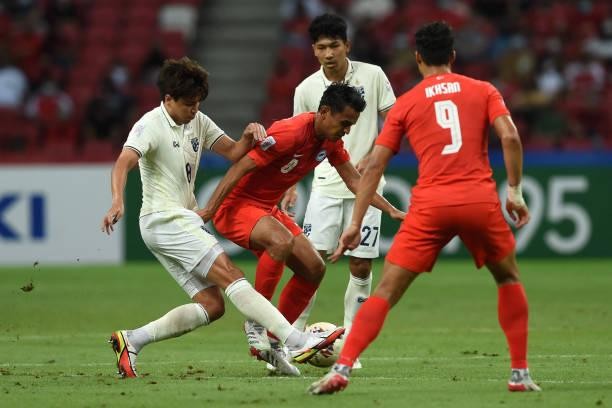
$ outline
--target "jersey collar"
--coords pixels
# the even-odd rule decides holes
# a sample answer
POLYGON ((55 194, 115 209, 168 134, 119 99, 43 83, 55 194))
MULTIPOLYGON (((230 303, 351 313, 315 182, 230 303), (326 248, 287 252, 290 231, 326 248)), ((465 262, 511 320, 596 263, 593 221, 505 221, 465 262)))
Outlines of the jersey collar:
MULTIPOLYGON (((348 84, 350 81, 353 75, 354 71, 354 67, 351 61, 347 58, 348 65, 346 74, 345 75, 343 82, 348 84)), ((326 88, 330 86, 333 82, 327 79, 323 69, 323 66, 321 66, 320 71, 323 78, 323 81, 326 88)))
POLYGON ((162 112, 164 116, 172 128, 173 127, 178 127, 183 126, 178 124, 171 118, 164 105, 163 100, 160 105, 161 107, 162 112))

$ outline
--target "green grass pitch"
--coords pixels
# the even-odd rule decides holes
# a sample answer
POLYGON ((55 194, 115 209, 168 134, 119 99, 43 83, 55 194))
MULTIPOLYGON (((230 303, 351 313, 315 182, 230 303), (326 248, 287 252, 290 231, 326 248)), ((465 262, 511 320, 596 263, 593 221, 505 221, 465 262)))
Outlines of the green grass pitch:
MULTIPOLYGON (((281 378, 268 376, 263 363, 250 359, 241 326, 242 318, 229 302, 222 320, 184 336, 148 346, 139 355, 138 368, 143 377, 131 381, 116 378, 114 356, 106 341, 112 330, 136 327, 162 315, 169 309, 189 300, 157 263, 130 264, 122 267, 37 267, 0 269, 0 407, 133 407, 224 406, 345 407, 612 407, 612 260, 563 260, 518 260, 530 302, 530 366, 533 377, 544 388, 542 393, 513 394, 506 391, 509 366, 505 341, 497 323, 496 289, 486 270, 477 271, 469 261, 439 261, 433 273, 420 277, 390 314, 379 339, 362 355, 363 369, 354 373, 348 390, 333 396, 314 397, 304 393, 308 385, 326 371, 310 366, 301 366, 303 378, 281 378)), ((311 320, 340 323, 347 270, 346 262, 329 267, 311 320)), ((239 263, 251 281, 254 263, 239 263)), ((375 277, 382 265, 376 264, 375 277)))

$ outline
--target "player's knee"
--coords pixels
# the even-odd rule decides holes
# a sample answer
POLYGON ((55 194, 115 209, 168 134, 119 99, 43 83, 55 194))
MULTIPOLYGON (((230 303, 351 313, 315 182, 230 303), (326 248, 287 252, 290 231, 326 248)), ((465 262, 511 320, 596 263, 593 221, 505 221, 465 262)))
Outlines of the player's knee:
POLYGON ((319 257, 315 262, 312 268, 310 268, 312 272, 312 280, 318 282, 320 282, 323 278, 325 274, 326 270, 326 265, 324 261, 319 257))
POLYGON ((210 324, 214 321, 219 319, 224 315, 225 311, 225 304, 223 300, 221 298, 221 301, 216 302, 210 305, 206 308, 208 314, 210 324))
POLYGON ((350 257, 349 260, 349 268, 352 275, 359 278, 365 279, 370 275, 372 266, 372 261, 369 259, 350 257))

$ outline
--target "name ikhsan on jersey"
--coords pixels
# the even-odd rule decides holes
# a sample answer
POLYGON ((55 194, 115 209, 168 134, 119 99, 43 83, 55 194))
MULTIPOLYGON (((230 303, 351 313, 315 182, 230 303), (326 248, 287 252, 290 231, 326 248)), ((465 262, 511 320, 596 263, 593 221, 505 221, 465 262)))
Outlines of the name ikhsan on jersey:
POLYGON ((426 98, 430 98, 437 95, 456 93, 461 92, 461 87, 459 82, 445 82, 441 83, 435 84, 424 89, 426 98))

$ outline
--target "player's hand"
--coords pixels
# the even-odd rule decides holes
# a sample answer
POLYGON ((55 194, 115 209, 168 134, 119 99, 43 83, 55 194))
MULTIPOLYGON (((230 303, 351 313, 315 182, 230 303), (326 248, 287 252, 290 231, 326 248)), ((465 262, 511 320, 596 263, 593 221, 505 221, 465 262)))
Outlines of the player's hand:
POLYGON ((506 209, 509 215, 514 222, 516 227, 520 228, 528 223, 530 219, 530 216, 528 208, 525 204, 520 203, 516 203, 507 198, 506 203, 506 209))
POLYGON ((406 215, 406 212, 400 210, 394 207, 392 211, 389 214, 392 219, 400 221, 403 221, 406 215))
POLYGON ((211 220, 214 214, 215 213, 211 210, 207 208, 206 208, 196 211, 196 212, 198 215, 199 216, 203 219, 204 223, 206 223, 211 220))
POLYGON ((264 140, 267 136, 265 129, 261 124, 253 122, 248 124, 245 128, 242 135, 243 138, 250 140, 252 146, 256 144, 256 143, 264 140))
POLYGON ((296 184, 288 189, 284 194, 281 200, 280 205, 280 209, 292 218, 295 217, 295 207, 298 197, 296 184))
POLYGON ((124 213, 124 206, 122 201, 117 203, 113 203, 111 207, 103 218, 101 227, 101 231, 107 233, 107 235, 114 231, 114 225, 123 217, 124 213))
POLYGON ((360 226, 356 226, 352 224, 345 229, 340 238, 338 247, 336 249, 333 254, 328 257, 328 260, 333 263, 337 262, 342 256, 347 249, 350 250, 354 249, 360 244, 361 238, 360 226))

